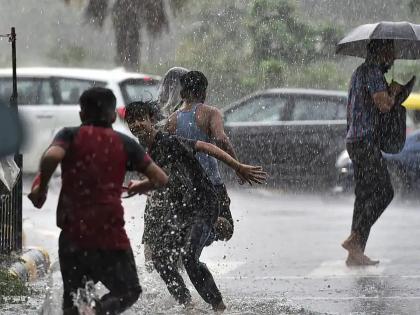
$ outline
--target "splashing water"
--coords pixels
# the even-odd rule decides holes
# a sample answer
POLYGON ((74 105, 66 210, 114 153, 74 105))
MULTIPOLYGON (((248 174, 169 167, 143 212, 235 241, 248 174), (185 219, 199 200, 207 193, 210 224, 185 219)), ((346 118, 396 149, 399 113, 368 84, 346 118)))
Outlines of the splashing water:
POLYGON ((95 284, 91 281, 87 281, 84 288, 79 288, 76 294, 73 295, 73 301, 78 310, 80 315, 92 315, 96 314, 95 309, 96 303, 99 299, 96 293, 95 284))
MULTIPOLYGON (((146 315, 163 314, 177 315, 206 314, 211 315, 215 312, 203 301, 195 290, 191 283, 187 280, 188 276, 184 273, 183 275, 188 287, 192 294, 194 302, 194 309, 187 309, 177 303, 170 295, 167 291, 165 285, 156 272, 148 273, 139 272, 140 281, 142 285, 143 291, 142 295, 139 300, 128 310, 123 313, 125 315, 131 315, 142 314, 146 315)), ((324 315, 324 313, 313 312, 294 303, 282 295, 278 295, 269 297, 262 295, 248 295, 243 292, 228 291, 224 293, 225 301, 228 307, 224 314, 229 315, 251 315, 255 314, 270 315, 277 315, 281 314, 294 315, 324 315)), ((49 276, 49 288, 42 310, 37 314, 46 315, 61 315, 62 291, 62 281, 60 272, 57 265, 55 269, 49 276)), ((74 297, 74 303, 81 315, 91 315, 96 314, 92 311, 93 303, 107 290, 102 286, 94 286, 92 282, 87 282, 84 288, 78 290, 74 297)), ((17 313, 9 313, 8 315, 14 315, 17 313)))

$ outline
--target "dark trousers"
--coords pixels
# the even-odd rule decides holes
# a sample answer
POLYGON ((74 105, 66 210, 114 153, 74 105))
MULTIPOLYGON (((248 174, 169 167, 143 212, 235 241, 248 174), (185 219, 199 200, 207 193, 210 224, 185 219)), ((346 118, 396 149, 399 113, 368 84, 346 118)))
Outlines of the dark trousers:
POLYGON ((383 157, 380 149, 378 145, 365 142, 347 143, 347 149, 354 168, 355 190, 355 199, 352 226, 352 231, 356 232, 360 235, 361 246, 364 251, 371 228, 393 199, 394 193, 386 163, 383 157))
POLYGON ((64 314, 79 314, 76 307, 73 306, 72 294, 77 293, 77 288, 85 288, 85 282, 90 280, 95 283, 102 282, 109 292, 100 299, 97 311, 97 314, 105 314, 110 315, 119 314, 134 304, 139 297, 142 291, 139 282, 134 257, 131 249, 127 250, 84 250, 78 249, 69 241, 65 237, 62 232, 59 239, 59 258, 64 290, 63 297, 63 306, 64 314))
POLYGON ((212 275, 204 263, 200 262, 199 258, 210 234, 212 224, 203 220, 194 224, 188 231, 171 233, 168 229, 163 238, 158 249, 152 249, 152 258, 156 269, 166 284, 168 289, 171 294, 179 303, 184 304, 190 302, 191 296, 177 267, 177 261, 181 258, 188 276, 199 294, 205 301, 213 306, 219 304, 222 300, 222 296, 216 285, 212 275))

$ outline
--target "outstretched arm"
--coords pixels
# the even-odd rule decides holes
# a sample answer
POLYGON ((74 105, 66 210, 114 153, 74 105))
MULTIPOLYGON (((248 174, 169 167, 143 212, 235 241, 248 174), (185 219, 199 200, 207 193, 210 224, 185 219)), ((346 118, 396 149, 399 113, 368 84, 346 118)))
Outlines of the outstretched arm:
POLYGON ((43 203, 45 200, 48 188, 48 184, 53 174, 60 163, 64 158, 66 151, 60 146, 52 145, 54 146, 49 147, 41 159, 40 166, 40 170, 35 181, 39 181, 39 184, 34 184, 33 188, 31 192, 28 197, 36 207, 41 208, 43 203))
POLYGON ((197 141, 195 147, 195 151, 206 153, 210 155, 223 162, 236 171, 236 173, 242 181, 247 181, 251 186, 253 182, 261 184, 265 181, 267 177, 267 173, 262 170, 262 167, 258 166, 245 165, 241 163, 227 153, 216 146, 212 144, 201 141, 197 141))
POLYGON ((66 151, 60 146, 50 146, 44 154, 41 160, 40 165, 40 185, 39 185, 41 189, 46 189, 51 178, 56 169, 61 162, 64 158, 66 151))

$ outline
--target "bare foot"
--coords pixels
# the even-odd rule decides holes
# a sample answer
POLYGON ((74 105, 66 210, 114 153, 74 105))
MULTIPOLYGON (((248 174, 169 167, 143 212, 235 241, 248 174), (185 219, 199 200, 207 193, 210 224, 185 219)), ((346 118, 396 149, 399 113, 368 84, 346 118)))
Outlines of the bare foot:
POLYGON ((348 267, 367 266, 371 266, 379 264, 379 260, 373 260, 371 259, 367 256, 363 254, 359 255, 353 255, 349 254, 346 260, 346 264, 348 267))
POLYGON ((79 310, 79 314, 82 315, 96 315, 96 313, 95 309, 89 306, 85 306, 80 309, 79 310))
POLYGON ((212 306, 213 310, 218 313, 222 313, 226 310, 226 306, 222 300, 219 304, 215 305, 212 306))
POLYGON ((188 301, 184 304, 182 305, 184 306, 186 310, 191 310, 195 308, 195 304, 191 301, 193 300, 190 300, 188 301))
POLYGON ((342 243, 342 247, 348 251, 351 252, 357 251, 362 251, 360 245, 359 239, 357 234, 354 232, 352 232, 348 238, 342 243))

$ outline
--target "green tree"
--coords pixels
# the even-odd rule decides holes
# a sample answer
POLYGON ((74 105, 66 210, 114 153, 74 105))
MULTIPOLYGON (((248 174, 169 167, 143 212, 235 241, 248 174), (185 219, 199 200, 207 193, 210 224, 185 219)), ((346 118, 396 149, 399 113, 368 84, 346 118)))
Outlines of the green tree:
MULTIPOLYGON (((140 50, 142 42, 142 32, 144 31, 151 35, 150 37, 158 36, 169 27, 168 18, 168 13, 163 0, 115 0, 110 8, 110 0, 89 0, 85 12, 85 16, 88 22, 98 27, 102 27, 106 18, 111 15, 115 33, 116 43, 116 63, 132 70, 138 70, 140 63, 140 50)), ((170 2, 169 9, 175 12, 180 9, 186 0, 174 0, 170 2)), ((67 3, 71 3, 72 0, 63 0, 67 3)), ((80 4, 80 0, 73 0, 75 2, 80 4)))
POLYGON ((199 0, 189 7, 187 12, 182 16, 188 29, 178 49, 175 63, 191 69, 197 69, 203 71, 209 79, 210 87, 209 95, 210 101, 216 104, 224 104, 231 100, 239 97, 249 91, 249 88, 255 86, 256 80, 250 74, 250 50, 248 33, 246 27, 246 21, 248 14, 248 1, 233 0, 228 2, 221 0, 207 1, 199 0))
POLYGON ((333 58, 334 52, 334 46, 339 37, 339 32, 333 27, 329 25, 314 26, 299 20, 295 4, 287 0, 257 0, 253 3, 250 14, 249 31, 252 48, 252 58, 255 62, 256 69, 263 77, 264 85, 278 85, 284 83, 287 79, 287 75, 286 70, 290 70, 294 67, 302 68, 321 60, 329 60, 333 58))
POLYGON ((420 12, 420 0, 410 0, 409 5, 409 10, 414 13, 417 14, 420 12))
MULTIPOLYGON (((258 89, 284 86, 290 84, 298 85, 301 76, 305 76, 303 84, 308 83, 309 79, 325 78, 333 68, 329 63, 327 68, 319 74, 311 72, 322 70, 322 61, 334 61, 334 46, 340 35, 336 28, 328 24, 314 26, 300 20, 295 6, 292 2, 285 0, 233 0, 228 2, 220 0, 208 1, 196 0, 194 6, 190 6, 183 19, 189 21, 190 27, 179 48, 176 60, 176 64, 204 71, 209 78, 211 90, 209 94, 212 101, 222 105, 258 89)), ((340 72, 331 71, 331 80, 316 83, 317 88, 325 82, 325 87, 329 87, 336 82, 335 74, 340 72)))

